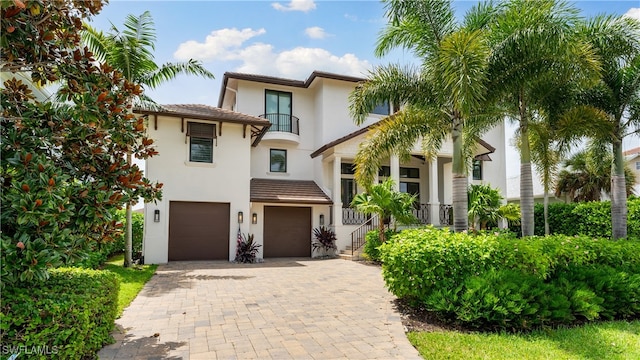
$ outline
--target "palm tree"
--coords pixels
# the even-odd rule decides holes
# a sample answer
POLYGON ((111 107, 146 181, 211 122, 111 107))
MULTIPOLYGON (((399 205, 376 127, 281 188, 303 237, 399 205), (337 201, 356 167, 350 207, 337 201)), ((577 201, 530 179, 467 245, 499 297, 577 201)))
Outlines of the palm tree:
POLYGON ((622 148, 623 139, 630 135, 640 133, 640 22, 628 17, 599 16, 588 21, 582 29, 582 33, 587 37, 601 60, 602 66, 602 75, 598 84, 594 88, 584 91, 584 102, 600 109, 606 114, 607 120, 611 127, 610 131, 600 133, 594 139, 611 145, 613 157, 613 165, 611 169, 612 204, 611 209, 613 239, 627 238, 627 205, 625 189, 625 169, 622 148))
MULTIPOLYGON (((153 20, 150 13, 146 11, 138 17, 131 15, 127 16, 124 23, 124 30, 120 30, 113 24, 108 34, 99 31, 86 24, 82 34, 82 39, 92 52, 97 60, 108 64, 121 72, 126 79, 133 82, 150 88, 154 88, 182 74, 195 75, 213 79, 214 75, 205 68, 197 61, 191 59, 187 62, 173 63, 168 63, 158 66, 154 61, 154 54, 156 37, 153 20)), ((127 204, 125 236, 126 241, 124 266, 129 267, 132 262, 132 228, 131 201, 127 204)), ((145 107, 158 107, 153 100, 143 94, 139 99, 135 99, 138 105, 145 107)), ((131 153, 127 157, 127 163, 131 164, 131 153)))
POLYGON ((356 122, 360 124, 377 104, 388 101, 396 105, 403 105, 401 109, 381 122, 361 146, 355 158, 356 170, 355 179, 365 187, 370 186, 382 160, 394 153, 406 159, 416 141, 422 140, 423 151, 427 159, 433 159, 444 141, 451 135, 453 143, 452 169, 453 183, 454 231, 463 231, 468 229, 467 206, 467 190, 469 161, 478 136, 502 119, 498 116, 491 116, 493 108, 485 102, 488 73, 487 68, 490 51, 482 28, 487 17, 480 15, 491 13, 493 6, 479 5, 470 12, 463 26, 456 24, 453 10, 450 1, 431 0, 417 1, 387 0, 386 5, 386 15, 390 21, 378 40, 376 55, 380 56, 399 46, 410 49, 424 61, 420 69, 395 65, 380 66, 370 72, 367 81, 359 85, 350 96, 350 111, 356 122))
MULTIPOLYGON (((613 157, 611 153, 610 147, 602 143, 591 142, 587 149, 576 153, 564 162, 564 169, 559 173, 556 182, 556 196, 560 196, 567 193, 573 202, 600 201, 603 193, 612 195, 612 174, 611 170, 613 161, 613 157)), ((625 166, 625 198, 633 194, 633 188, 635 181, 635 176, 629 168, 625 166)))
POLYGON ((384 229, 385 221, 393 217, 398 222, 402 224, 410 224, 418 222, 412 211, 415 200, 415 196, 393 190, 393 180, 388 179, 382 183, 370 186, 367 191, 356 195, 352 201, 351 204, 356 210, 365 214, 376 214, 379 218, 379 234, 380 242, 385 242, 385 233, 384 229))
POLYGON ((529 132, 531 123, 547 97, 557 94, 541 91, 550 85, 563 86, 569 81, 587 85, 597 73, 598 63, 591 47, 580 37, 575 35, 575 26, 580 20, 577 9, 559 0, 540 0, 535 2, 535 7, 529 0, 510 0, 502 5, 489 25, 489 35, 493 52, 490 62, 491 83, 490 87, 497 90, 493 94, 501 100, 509 110, 510 117, 517 122, 520 139, 521 182, 520 191, 522 219, 521 225, 523 236, 532 236, 534 231, 533 190, 531 168, 532 156, 529 132))

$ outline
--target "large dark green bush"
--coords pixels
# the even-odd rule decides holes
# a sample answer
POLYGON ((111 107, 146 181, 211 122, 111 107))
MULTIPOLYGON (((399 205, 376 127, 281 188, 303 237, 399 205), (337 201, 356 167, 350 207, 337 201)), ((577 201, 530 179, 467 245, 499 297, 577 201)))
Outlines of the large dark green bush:
MULTIPOLYGON (((611 205, 609 201, 604 201, 600 202, 572 203, 555 203, 549 204, 549 225, 551 234, 578 235, 586 235, 594 237, 610 237, 612 232, 611 227, 611 205)), ((628 230, 628 236, 632 238, 640 238, 640 198, 633 198, 628 200, 627 204, 628 208, 627 224, 628 230)), ((536 204, 534 208, 535 226, 534 231, 535 235, 544 236, 544 209, 542 204, 536 204)), ((519 234, 520 230, 520 226, 511 226, 510 230, 519 234)))
POLYGON ((580 236, 571 237, 559 235, 542 238, 514 239, 508 235, 483 233, 476 235, 427 228, 403 231, 379 247, 383 268, 383 276, 390 291, 399 297, 421 305, 446 317, 474 326, 513 329, 525 329, 542 325, 570 323, 576 319, 617 318, 640 316, 640 240, 613 241, 580 236))
MULTIPOLYGON (((77 265, 82 267, 95 269, 102 265, 108 258, 115 254, 124 253, 125 247, 125 236, 123 232, 121 235, 115 238, 115 240, 107 242, 100 242, 93 244, 92 250, 87 258, 77 265)), ((142 213, 132 212, 132 243, 134 258, 140 257, 142 251, 142 247, 144 224, 144 216, 142 213)), ((125 210, 117 210, 115 214, 116 221, 120 222, 124 227, 126 214, 125 210)))
POLYGON ((69 359, 94 358, 97 351, 112 340, 110 335, 117 314, 118 292, 118 281, 116 275, 108 272, 75 268, 58 268, 50 271, 50 278, 44 283, 33 283, 25 287, 6 287, 2 294, 0 321, 1 342, 4 349, 30 349, 39 348, 49 353, 40 355, 33 353, 21 355, 17 358, 46 359, 50 358, 69 359))

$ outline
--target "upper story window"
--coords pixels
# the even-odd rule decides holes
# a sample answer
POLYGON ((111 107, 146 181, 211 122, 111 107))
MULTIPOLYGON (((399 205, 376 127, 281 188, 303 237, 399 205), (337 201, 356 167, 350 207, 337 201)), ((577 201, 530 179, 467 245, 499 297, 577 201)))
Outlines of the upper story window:
POLYGON ((287 169, 287 151, 282 149, 270 149, 270 172, 286 173, 287 169))
POLYGON ((292 132, 297 133, 297 129, 294 129, 294 125, 297 126, 292 120, 292 93, 270 90, 265 90, 265 117, 270 121, 272 125, 269 130, 270 131, 292 132))
POLYGON ((635 164, 635 166, 636 170, 640 170, 640 161, 637 161, 635 164))
POLYGON ((388 166, 381 166, 378 173, 379 177, 390 177, 390 167, 388 166))
POLYGON ((204 123, 188 122, 187 135, 189 139, 189 162, 213 163, 213 142, 216 137, 215 126, 214 124, 206 124, 204 123))
POLYGON ((419 171, 419 168, 412 168, 402 167, 398 170, 400 170, 400 178, 420 179, 419 171))
POLYGON ((482 160, 473 160, 472 171, 472 179, 475 180, 482 180, 482 160))
POLYGON ((391 113, 390 105, 388 101, 384 101, 384 102, 377 105, 371 113, 373 114, 384 115, 390 115, 391 113))
POLYGON ((351 175, 355 174, 355 165, 353 164, 345 163, 341 163, 341 174, 344 174, 351 175))

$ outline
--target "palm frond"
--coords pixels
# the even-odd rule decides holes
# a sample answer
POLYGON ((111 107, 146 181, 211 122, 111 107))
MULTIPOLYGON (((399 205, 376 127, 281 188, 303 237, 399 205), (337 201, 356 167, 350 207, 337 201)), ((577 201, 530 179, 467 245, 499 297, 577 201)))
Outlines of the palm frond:
POLYGON ((208 70, 197 60, 190 59, 189 61, 180 63, 165 63, 159 68, 152 72, 144 73, 140 80, 140 82, 152 88, 156 87, 163 83, 171 80, 182 74, 198 76, 211 79, 215 78, 213 73, 208 70))

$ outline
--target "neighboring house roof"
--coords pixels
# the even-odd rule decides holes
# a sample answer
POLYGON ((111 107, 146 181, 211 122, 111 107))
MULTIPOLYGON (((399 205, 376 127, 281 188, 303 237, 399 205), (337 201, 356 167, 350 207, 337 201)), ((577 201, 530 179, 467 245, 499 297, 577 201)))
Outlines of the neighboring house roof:
POLYGON ((284 78, 261 75, 243 73, 229 72, 225 72, 221 86, 220 97, 219 95, 218 107, 222 106, 229 79, 245 80, 270 84, 287 86, 304 88, 308 88, 316 78, 324 78, 352 82, 361 82, 367 80, 363 78, 326 72, 318 71, 313 71, 309 77, 305 81, 284 78))
MULTIPOLYGON (((161 105, 159 109, 150 110, 142 109, 135 109, 136 113, 158 116, 157 115, 176 117, 180 117, 184 122, 184 118, 213 121, 222 123, 225 122, 240 124, 247 126, 251 126, 251 130, 253 141, 251 146, 256 146, 264 134, 271 125, 267 119, 262 118, 216 107, 200 104, 173 104, 169 105, 161 105)), ((157 130, 157 120, 155 126, 157 130)))
MULTIPOLYGON (((346 135, 328 143, 311 153, 311 158, 314 158, 320 155, 325 151, 329 149, 347 141, 365 133, 379 124, 386 119, 383 119, 346 135)), ((494 153, 496 149, 485 141, 481 139, 478 139, 478 143, 485 148, 487 152, 476 155, 476 159, 487 161, 492 161, 488 154, 494 153)))
POLYGON ((295 180, 259 179, 255 178, 250 181, 250 201, 254 202, 275 203, 289 203, 312 204, 333 204, 332 200, 326 195, 314 181, 295 180))
POLYGON ((638 154, 640 154, 640 147, 636 147, 623 152, 623 155, 626 156, 638 154))

